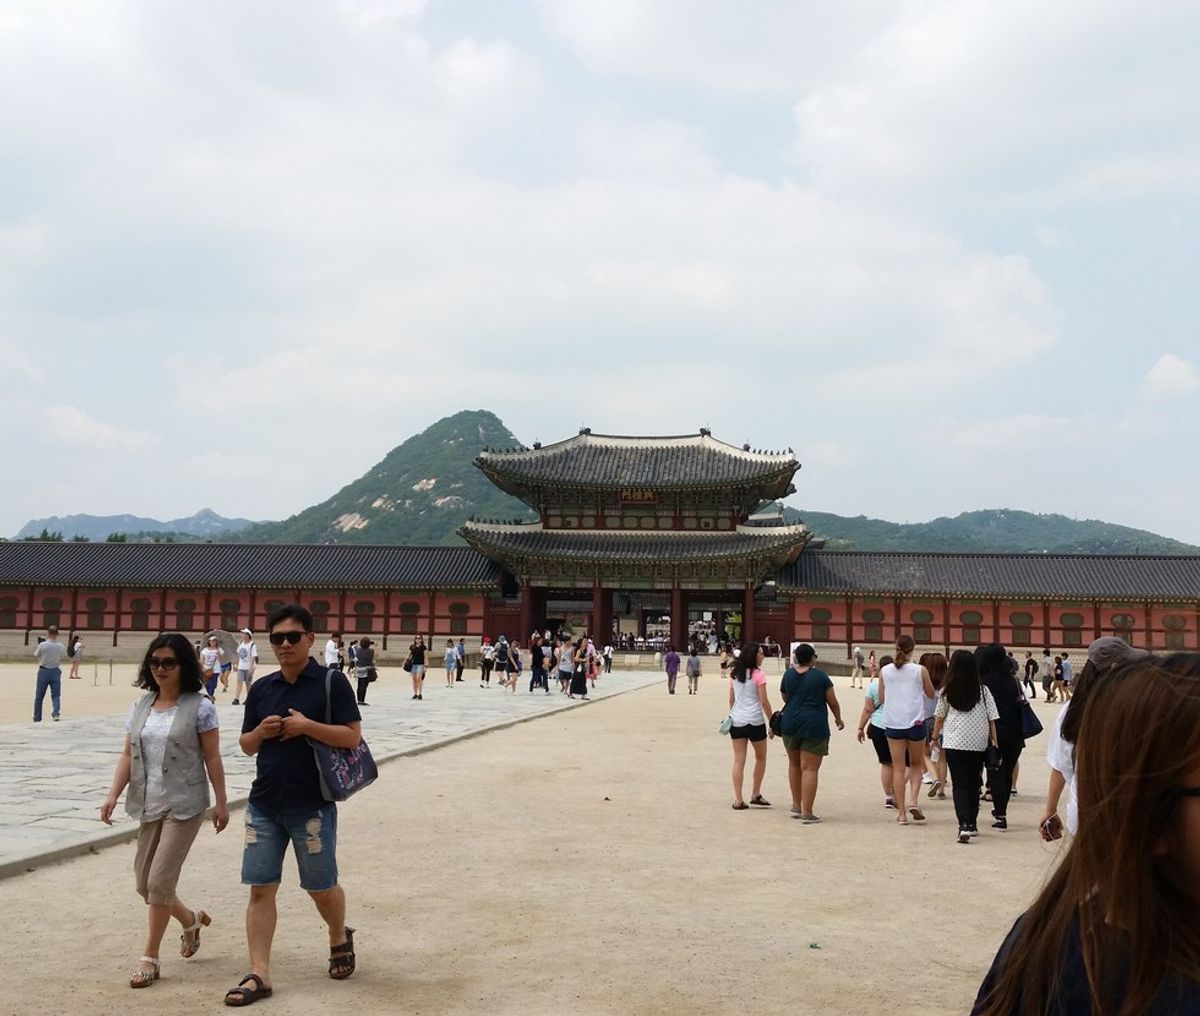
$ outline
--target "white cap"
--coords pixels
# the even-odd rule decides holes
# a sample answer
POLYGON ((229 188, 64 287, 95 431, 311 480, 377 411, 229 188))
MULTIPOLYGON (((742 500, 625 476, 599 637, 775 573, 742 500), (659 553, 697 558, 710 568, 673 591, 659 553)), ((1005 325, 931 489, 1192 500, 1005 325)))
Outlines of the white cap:
POLYGON ((244 634, 253 636, 253 632, 248 628, 244 628, 239 631, 244 634))

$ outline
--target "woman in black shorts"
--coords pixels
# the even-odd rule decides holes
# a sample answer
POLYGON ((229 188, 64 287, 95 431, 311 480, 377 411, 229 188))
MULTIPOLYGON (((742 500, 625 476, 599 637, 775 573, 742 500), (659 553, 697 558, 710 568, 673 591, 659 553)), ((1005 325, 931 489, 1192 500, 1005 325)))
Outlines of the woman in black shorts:
POLYGON ((735 801, 732 808, 745 811, 749 806, 743 799, 743 784, 748 742, 753 745, 755 757, 750 804, 766 807, 771 805, 760 793, 766 765, 768 732, 767 719, 773 714, 767 691, 767 679, 761 668, 764 656, 761 648, 755 641, 744 644, 729 672, 730 736, 732 741, 734 757, 732 776, 735 801))
MULTIPOLYGON (((857 738, 860 744, 869 738, 876 752, 880 768, 881 781, 885 797, 884 804, 885 808, 895 808, 893 793, 893 773, 891 757, 885 732, 882 707, 880 703, 878 689, 878 676, 871 679, 866 690, 863 709, 857 725, 857 738)), ((893 662, 891 655, 885 655, 879 662, 879 666, 886 666, 893 662)))

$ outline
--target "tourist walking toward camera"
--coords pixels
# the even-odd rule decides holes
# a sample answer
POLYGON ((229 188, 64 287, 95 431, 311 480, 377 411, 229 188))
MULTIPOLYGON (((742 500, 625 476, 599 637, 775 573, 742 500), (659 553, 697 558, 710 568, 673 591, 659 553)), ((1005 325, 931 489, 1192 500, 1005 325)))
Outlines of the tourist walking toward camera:
POLYGON ((129 979, 130 988, 150 987, 160 977, 160 945, 172 916, 182 927, 180 955, 188 959, 200 949, 200 929, 212 922, 206 911, 189 909, 176 894, 178 880, 209 803, 208 784, 216 797, 211 821, 219 834, 229 822, 224 771, 220 752, 217 710, 204 694, 200 666, 192 645, 181 634, 167 633, 152 640, 139 669, 135 685, 147 693, 132 707, 126 722, 124 744, 108 794, 100 809, 100 819, 110 826, 119 796, 127 789, 125 809, 139 824, 134 866, 136 889, 148 906, 148 932, 143 955, 129 979))
POLYGON ((51 717, 55 722, 61 718, 61 664, 67 650, 66 646, 58 640, 58 628, 52 625, 47 628, 47 638, 38 643, 34 653, 38 666, 36 677, 36 686, 33 710, 33 722, 38 723, 42 721, 43 703, 47 690, 51 697, 51 717))
POLYGON ((237 680, 233 705, 240 705, 244 693, 248 693, 258 661, 257 645, 253 640, 253 633, 248 627, 241 630, 242 639, 237 648, 237 680))
POLYGON ((1172 1016, 1200 1012, 1200 937, 1196 933, 1200 878, 1197 847, 1200 830, 1200 653, 1177 653, 1163 658, 1128 661, 1102 675, 1082 717, 1083 731, 1075 749, 1079 802, 1079 825, 1076 837, 1028 910, 1013 924, 979 990, 972 1016, 1106 1013, 1115 1016, 1172 1016), (1131 738, 1131 718, 1141 734, 1131 738))
POLYGON ((926 730, 925 717, 925 700, 935 696, 928 672, 911 658, 915 648, 915 641, 908 635, 901 635, 897 640, 893 663, 879 669, 879 695, 884 710, 885 730, 893 767, 893 797, 898 811, 897 822, 906 826, 910 820, 923 823, 925 816, 917 804, 924 764, 926 730))
POLYGON ((953 799, 958 825, 957 842, 965 844, 978 833, 977 825, 985 750, 989 744, 997 744, 996 721, 998 712, 990 690, 981 684, 974 655, 966 650, 958 650, 952 654, 935 711, 934 744, 940 747, 950 770, 953 799))
POLYGON ((423 683, 426 670, 426 648, 423 636, 418 634, 410 645, 406 661, 406 668, 410 673, 413 691, 412 699, 423 700, 423 683))
POLYGON ((701 675, 701 664, 695 644, 693 644, 690 654, 686 663, 686 673, 688 680, 688 692, 690 696, 698 693, 698 681, 701 675))
POLYGON ((853 665, 851 673, 851 681, 850 685, 851 689, 863 687, 863 682, 865 667, 865 658, 861 647, 855 646, 853 652, 853 665))
POLYGON ((302 888, 309 894, 328 929, 328 975, 334 979, 347 979, 356 969, 353 929, 345 925, 346 903, 337 868, 337 804, 325 800, 310 739, 338 748, 355 749, 361 741, 361 716, 348 680, 342 672, 330 671, 310 656, 315 639, 312 615, 303 607, 293 603, 273 612, 268 622, 269 639, 281 669, 254 683, 246 703, 240 745, 245 754, 257 756, 256 775, 249 794, 241 881, 251 888, 246 920, 251 972, 225 994, 226 1005, 248 1005, 271 994, 270 956, 276 923, 276 898, 288 844, 292 845, 302 888))
POLYGON ((993 828, 1002 831, 1007 829, 1007 808, 1012 791, 1014 771, 1025 743, 1022 735, 1021 688, 1003 646, 993 643, 978 648, 975 653, 981 683, 990 690, 998 713, 996 721, 996 742, 999 746, 1001 759, 999 768, 987 771, 987 783, 992 802, 993 828))
POLYGON ((453 639, 448 639, 446 647, 444 651, 444 659, 443 663, 444 667, 447 687, 453 687, 457 675, 458 663, 458 658, 457 653, 453 639))
POLYGON ((81 679, 79 673, 80 666, 83 662, 84 648, 84 643, 81 637, 73 633, 70 637, 68 645, 68 655, 72 661, 69 675, 69 679, 76 680, 81 679))
POLYGON ((369 704, 365 697, 371 683, 377 679, 377 671, 375 665, 375 655, 373 647, 373 641, 364 636, 358 643, 355 666, 355 675, 357 682, 357 701, 360 706, 369 704))
POLYGON ((789 761, 789 783, 792 799, 791 814, 803 823, 810 824, 822 821, 813 811, 821 764, 829 752, 830 732, 828 713, 832 711, 838 730, 844 729, 840 708, 831 679, 824 671, 815 666, 817 655, 812 645, 803 643, 795 649, 792 666, 783 675, 780 690, 784 704, 780 719, 780 731, 789 761))
POLYGON ((767 757, 768 721, 772 714, 767 688, 767 679, 761 668, 764 657, 763 649, 755 642, 746 642, 729 669, 730 736, 733 749, 732 778, 735 810, 746 810, 750 804, 768 808, 770 804, 760 793, 765 772, 767 757), (748 744, 752 746, 755 758, 752 777, 752 794, 748 805, 743 796, 744 775, 748 744))
POLYGON ((675 692, 678 674, 681 664, 681 658, 673 645, 669 645, 667 653, 664 658, 664 667, 667 678, 668 693, 674 696, 675 692))

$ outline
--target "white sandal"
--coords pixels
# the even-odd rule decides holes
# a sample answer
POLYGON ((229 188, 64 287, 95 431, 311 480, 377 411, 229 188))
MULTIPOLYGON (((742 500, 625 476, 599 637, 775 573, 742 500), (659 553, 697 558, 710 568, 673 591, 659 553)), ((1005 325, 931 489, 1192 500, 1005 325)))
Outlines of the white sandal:
POLYGON ((139 962, 152 965, 152 970, 136 970, 130 974, 129 984, 131 988, 142 988, 152 985, 160 976, 159 961, 157 957, 142 956, 139 962))
POLYGON ((190 958, 198 952, 200 947, 200 930, 202 926, 210 926, 212 917, 205 911, 196 909, 193 913, 194 920, 191 925, 184 928, 181 937, 180 955, 184 958, 190 958), (194 933, 194 938, 189 942, 188 936, 194 933))

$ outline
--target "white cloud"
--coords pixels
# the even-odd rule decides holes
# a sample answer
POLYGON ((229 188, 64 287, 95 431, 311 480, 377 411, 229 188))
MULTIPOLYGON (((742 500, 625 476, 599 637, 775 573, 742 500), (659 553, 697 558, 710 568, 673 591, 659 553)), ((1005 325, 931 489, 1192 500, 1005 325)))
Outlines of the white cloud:
POLYGON ((1189 395, 1200 389, 1200 374, 1194 364, 1174 354, 1168 353, 1159 357, 1146 373, 1143 380, 1143 389, 1147 394, 1164 397, 1189 395))
POLYGON ((48 405, 41 410, 41 417, 47 438, 58 444, 106 452, 142 454, 161 445, 161 436, 146 430, 122 427, 98 420, 77 407, 65 405, 48 405))

